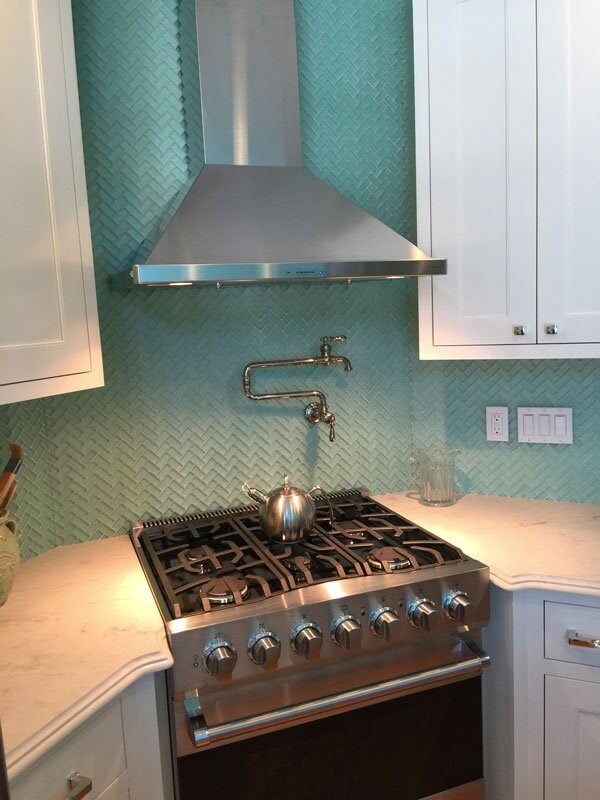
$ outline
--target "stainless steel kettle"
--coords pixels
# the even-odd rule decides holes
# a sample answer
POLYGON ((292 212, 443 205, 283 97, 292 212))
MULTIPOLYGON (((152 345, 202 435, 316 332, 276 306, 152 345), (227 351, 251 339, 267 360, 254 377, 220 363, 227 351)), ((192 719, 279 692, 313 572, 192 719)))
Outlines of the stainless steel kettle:
POLYGON ((315 519, 315 504, 311 494, 318 491, 323 491, 320 486, 314 486, 307 492, 290 485, 286 474, 283 485, 273 488, 270 492, 265 493, 256 488, 244 484, 242 488, 248 495, 252 499, 260 504, 259 512, 262 529, 270 539, 282 542, 293 542, 300 541, 313 530, 315 519))

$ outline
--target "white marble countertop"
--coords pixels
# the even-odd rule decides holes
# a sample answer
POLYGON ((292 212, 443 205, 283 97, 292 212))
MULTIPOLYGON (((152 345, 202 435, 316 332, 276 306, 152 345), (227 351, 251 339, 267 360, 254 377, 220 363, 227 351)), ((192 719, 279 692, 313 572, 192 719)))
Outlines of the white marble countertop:
MULTIPOLYGON (((0 610, 0 712, 10 778, 14 777, 142 675, 172 666, 162 620, 128 537, 117 537, 54 549, 20 565, 8 602, 0 610)), ((494 584, 509 590, 534 588, 600 595, 600 505, 474 495, 463 496, 454 507, 436 509, 425 507, 407 492, 375 496, 384 504, 463 549, 466 554, 489 565, 494 584)))
POLYGON ((56 548, 22 564, 17 571, 13 588, 7 602, 0 610, 0 715, 10 779, 14 777, 85 720, 143 675, 168 668, 173 663, 161 618, 129 538, 124 536, 56 548))
POLYGON ((536 588, 600 596, 600 505, 547 500, 538 500, 480 495, 463 495, 453 507, 437 508, 424 506, 410 493, 395 493, 375 496, 379 501, 410 520, 461 548, 465 553, 489 566, 492 581, 501 588, 511 590, 536 588))

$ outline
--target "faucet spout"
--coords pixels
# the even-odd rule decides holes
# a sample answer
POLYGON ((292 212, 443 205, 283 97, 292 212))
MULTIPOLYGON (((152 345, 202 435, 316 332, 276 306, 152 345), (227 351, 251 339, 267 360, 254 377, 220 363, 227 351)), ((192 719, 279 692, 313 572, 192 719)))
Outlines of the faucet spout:
POLYGON ((322 360, 323 366, 329 366, 337 364, 343 365, 344 370, 348 372, 353 370, 350 360, 344 356, 331 356, 326 360, 322 360))

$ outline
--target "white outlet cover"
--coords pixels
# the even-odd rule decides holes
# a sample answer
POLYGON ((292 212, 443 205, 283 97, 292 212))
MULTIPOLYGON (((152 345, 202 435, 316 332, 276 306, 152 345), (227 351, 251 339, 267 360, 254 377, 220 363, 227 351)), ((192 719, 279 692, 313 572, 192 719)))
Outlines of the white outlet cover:
POLYGON ((487 441, 492 441, 509 442, 509 425, 508 406, 486 406, 486 437, 487 441))
POLYGON ((572 408, 566 407, 518 407, 517 411, 518 427, 518 441, 526 443, 561 444, 573 444, 572 408))

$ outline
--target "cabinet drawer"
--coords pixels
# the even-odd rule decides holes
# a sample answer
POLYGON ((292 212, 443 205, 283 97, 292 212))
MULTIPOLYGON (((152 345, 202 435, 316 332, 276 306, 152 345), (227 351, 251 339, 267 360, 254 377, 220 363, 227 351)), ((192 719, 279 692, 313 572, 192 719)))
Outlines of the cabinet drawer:
POLYGON ((117 701, 109 706, 49 753, 11 785, 11 800, 64 800, 67 794, 67 778, 76 771, 92 780, 92 789, 85 800, 111 800, 126 794, 127 784, 116 780, 126 771, 126 762, 121 702, 117 701), (113 791, 104 792, 109 786, 113 791), (121 790, 116 794, 117 787, 121 790))
POLYGON ((590 641, 590 646, 580 646, 569 643, 569 632, 577 632, 578 636, 570 635, 579 641, 587 639, 600 639, 600 608, 566 603, 545 602, 545 658, 550 659, 600 667, 600 647, 594 647, 590 641))

